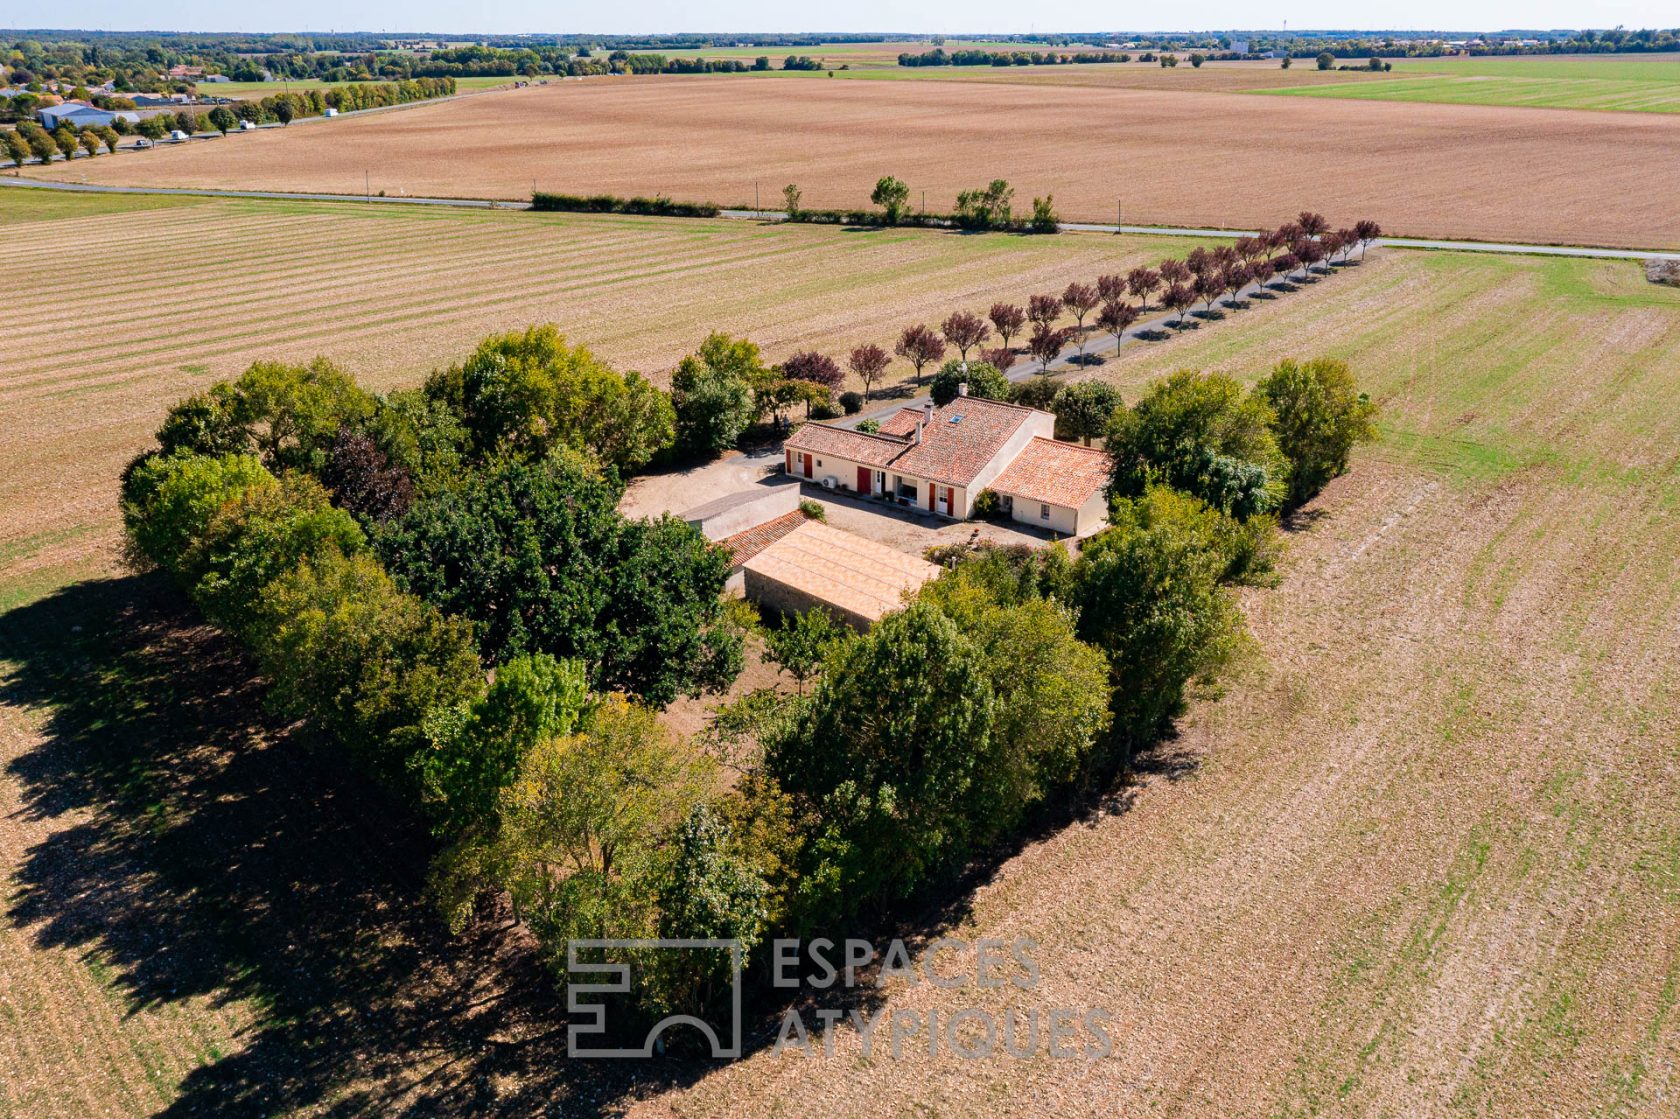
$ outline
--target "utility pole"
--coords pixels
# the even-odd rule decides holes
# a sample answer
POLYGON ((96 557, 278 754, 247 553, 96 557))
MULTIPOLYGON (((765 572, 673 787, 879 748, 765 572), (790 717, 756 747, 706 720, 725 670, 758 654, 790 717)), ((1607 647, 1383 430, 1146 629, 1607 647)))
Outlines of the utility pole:
POLYGON ((371 175, 370 170, 365 169, 364 176, 364 198, 365 202, 371 202, 371 175))
POLYGON ((1122 233, 1121 200, 1117 200, 1117 211, 1116 234, 1118 235, 1122 233))
POLYGON ((755 196, 755 203, 754 207, 755 213, 761 212, 761 205, 759 189, 760 185, 756 180, 754 184, 755 196))

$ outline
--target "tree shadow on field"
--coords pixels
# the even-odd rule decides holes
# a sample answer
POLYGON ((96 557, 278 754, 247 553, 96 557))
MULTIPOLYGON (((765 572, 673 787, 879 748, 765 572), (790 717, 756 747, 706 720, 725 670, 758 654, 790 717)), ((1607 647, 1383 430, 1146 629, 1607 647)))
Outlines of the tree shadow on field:
POLYGON ((454 939, 423 900, 430 841, 414 821, 308 735, 262 715, 262 682, 233 644, 203 625, 161 577, 141 576, 80 583, 0 617, 0 702, 46 712, 42 739, 7 765, 28 817, 59 821, 49 837, 24 853, 9 919, 39 945, 95 955, 108 966, 131 1012, 195 996, 246 1005, 255 1017, 228 1056, 191 1070, 166 1114, 239 1115, 309 1110, 326 1114, 605 1114, 634 1097, 700 1076, 705 1064, 568 1061, 564 1020, 549 977, 526 941, 491 914, 454 939))

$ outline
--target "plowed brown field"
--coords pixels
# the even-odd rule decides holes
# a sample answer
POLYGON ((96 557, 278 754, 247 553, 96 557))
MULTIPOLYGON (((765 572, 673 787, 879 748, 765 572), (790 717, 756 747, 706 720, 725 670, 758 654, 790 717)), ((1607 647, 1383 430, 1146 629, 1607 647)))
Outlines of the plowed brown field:
POLYGON ((412 109, 58 165, 49 174, 104 183, 361 193, 366 182, 388 193, 522 199, 533 189, 666 195, 731 204, 777 201, 783 183, 800 183, 808 206, 862 208, 877 177, 896 173, 930 209, 948 209, 956 191, 1001 176, 1016 185, 1022 205, 1034 194, 1053 193, 1063 219, 1112 220, 1119 200, 1127 221, 1240 227, 1272 223, 1304 207, 1375 218, 1391 231, 1411 235, 1666 248, 1680 247, 1680 218, 1667 189, 1680 171, 1680 117, 1290 98, 954 81, 749 80, 656 77, 575 82, 479 96, 412 109))

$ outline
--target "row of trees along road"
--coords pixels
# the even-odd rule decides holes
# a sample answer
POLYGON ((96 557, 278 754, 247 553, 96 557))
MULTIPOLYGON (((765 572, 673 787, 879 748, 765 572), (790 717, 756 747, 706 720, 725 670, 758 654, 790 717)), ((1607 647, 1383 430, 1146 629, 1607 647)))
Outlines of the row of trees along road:
MULTIPOLYGON (((842 385, 848 372, 863 392, 841 396, 851 412, 873 397, 897 357, 908 365, 919 384, 929 368, 940 368, 928 386, 937 405, 955 396, 958 382, 968 381, 970 394, 1003 400, 1011 390, 1006 374, 1023 352, 1039 363, 1041 374, 1071 346, 1077 346, 1081 360, 1092 333, 1110 334, 1117 343, 1151 308, 1151 300, 1174 313, 1173 327, 1184 330, 1188 312, 1200 302, 1208 315, 1222 301, 1230 310, 1241 306, 1237 295, 1254 285, 1276 292, 1325 272, 1329 264, 1348 260, 1356 248, 1360 253, 1381 236, 1381 227, 1369 218, 1336 230, 1318 213, 1303 210, 1296 219, 1268 232, 1236 238, 1231 245, 1193 249, 1187 256, 1096 278, 1094 282, 1071 281, 1061 293, 1032 294, 1024 306, 1004 300, 993 304, 983 315, 965 310, 952 311, 936 328, 922 322, 905 326, 888 350, 873 342, 857 345, 840 360, 815 352, 798 353, 781 367, 785 376, 832 392, 842 385), (958 357, 941 367, 952 350, 958 357)), ((820 416, 829 414, 819 398, 811 402, 820 416)), ((1003 195, 989 188, 976 193, 996 200, 1003 195)))

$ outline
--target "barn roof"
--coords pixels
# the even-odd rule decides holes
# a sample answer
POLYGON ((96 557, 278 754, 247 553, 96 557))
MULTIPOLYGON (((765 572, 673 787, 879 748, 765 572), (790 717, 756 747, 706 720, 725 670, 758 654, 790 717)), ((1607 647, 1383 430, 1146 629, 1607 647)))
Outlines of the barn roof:
POLYGON ((832 606, 844 614, 873 621, 903 605, 905 596, 940 574, 937 566, 888 546, 809 519, 742 564, 748 573, 792 588, 806 598, 832 606))

